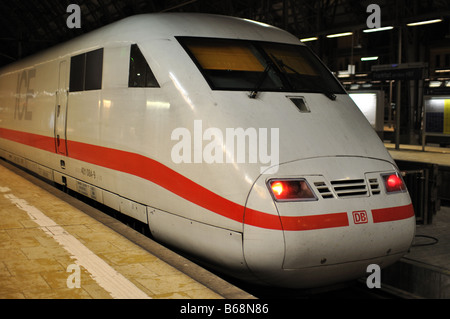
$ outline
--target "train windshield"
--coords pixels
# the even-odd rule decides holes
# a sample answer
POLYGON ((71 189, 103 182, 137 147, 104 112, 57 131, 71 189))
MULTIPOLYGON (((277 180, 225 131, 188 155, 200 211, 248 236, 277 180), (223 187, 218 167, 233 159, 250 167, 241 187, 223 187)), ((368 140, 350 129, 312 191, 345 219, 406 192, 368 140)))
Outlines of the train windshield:
POLYGON ((212 89, 217 90, 277 91, 296 92, 312 92, 330 94, 346 93, 342 87, 330 72, 306 46, 254 41, 206 38, 180 37, 179 40, 199 68, 212 89))

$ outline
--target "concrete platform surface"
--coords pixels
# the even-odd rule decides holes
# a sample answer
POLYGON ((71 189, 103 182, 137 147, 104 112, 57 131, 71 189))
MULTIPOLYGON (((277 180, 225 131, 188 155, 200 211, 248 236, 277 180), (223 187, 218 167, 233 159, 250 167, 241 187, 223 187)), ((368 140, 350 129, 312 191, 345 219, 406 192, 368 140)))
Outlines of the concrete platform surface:
POLYGON ((155 298, 173 298, 214 299, 223 297, 182 272, 176 269, 98 221, 6 168, 0 164, 0 299, 30 298, 37 299, 84 298, 105 299, 114 298, 126 299, 155 298))
POLYGON ((395 150, 395 144, 385 143, 385 146, 388 150, 391 156, 396 160, 409 161, 436 164, 440 166, 450 167, 450 148, 443 148, 427 146, 425 147, 425 151, 422 151, 422 146, 414 145, 400 145, 399 150, 395 150))

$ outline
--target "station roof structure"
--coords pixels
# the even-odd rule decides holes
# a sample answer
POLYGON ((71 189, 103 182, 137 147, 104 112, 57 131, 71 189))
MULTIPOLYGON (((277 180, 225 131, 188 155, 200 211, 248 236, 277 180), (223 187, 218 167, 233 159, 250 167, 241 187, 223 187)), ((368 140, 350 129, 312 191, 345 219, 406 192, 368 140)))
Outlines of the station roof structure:
MULTIPOLYGON (((397 26, 412 22, 438 18, 443 19, 442 23, 426 28, 426 34, 410 35, 425 39, 429 43, 434 42, 450 44, 450 0, 321 0, 76 0, 52 0, 46 1, 38 0, 12 1, 0 0, 0 67, 47 48, 121 19, 135 14, 163 12, 198 12, 228 15, 251 19, 277 26, 290 32, 301 38, 316 37, 324 37, 328 34, 365 29, 368 15, 367 8, 372 3, 377 3, 381 9, 381 25, 386 26, 397 26), (66 10, 71 3, 79 5, 81 12, 81 28, 68 28, 66 21, 71 13, 66 10)), ((337 44, 330 45, 322 43, 312 45, 317 54, 327 62, 328 52, 335 51, 337 44)), ((394 37, 379 37, 375 40, 387 50, 397 42, 394 37)), ((356 37, 356 46, 360 40, 356 37)), ((372 43, 372 47, 379 44, 372 43)))

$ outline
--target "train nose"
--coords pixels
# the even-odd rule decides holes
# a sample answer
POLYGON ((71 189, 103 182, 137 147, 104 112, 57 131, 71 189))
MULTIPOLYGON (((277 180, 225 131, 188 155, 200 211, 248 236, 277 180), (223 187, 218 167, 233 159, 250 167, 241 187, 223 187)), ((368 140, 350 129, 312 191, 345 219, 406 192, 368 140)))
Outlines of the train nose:
POLYGON ((395 167, 384 161, 351 157, 341 158, 336 157, 304 160, 281 165, 276 176, 262 176, 250 193, 244 227, 244 250, 248 266, 264 281, 281 286, 297 288, 308 288, 329 285, 344 281, 356 279, 366 274, 368 264, 377 264, 382 268, 394 262, 403 256, 410 247, 415 232, 415 220, 413 210, 409 196, 405 189, 396 188, 391 194, 387 192, 385 175, 396 176, 395 167), (274 185, 274 181, 288 181, 292 184, 298 183, 295 197, 282 198, 277 195, 282 186, 274 185), (251 206, 258 202, 261 206, 263 202, 272 209, 267 216, 260 216, 260 221, 265 217, 267 221, 258 225, 251 206), (255 239, 260 240, 260 247, 256 248, 255 239), (268 194, 263 195, 264 186, 268 194))

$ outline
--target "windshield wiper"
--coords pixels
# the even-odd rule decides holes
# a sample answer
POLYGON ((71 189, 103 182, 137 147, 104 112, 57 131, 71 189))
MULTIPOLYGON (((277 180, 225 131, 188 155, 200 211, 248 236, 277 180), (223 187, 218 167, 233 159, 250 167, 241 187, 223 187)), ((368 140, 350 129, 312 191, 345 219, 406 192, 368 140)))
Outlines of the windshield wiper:
MULTIPOLYGON (((285 64, 282 60, 278 59, 272 54, 271 55, 272 59, 282 68, 286 68, 288 69, 297 75, 301 77, 303 76, 298 72, 298 71, 291 67, 285 64)), ((319 88, 320 92, 324 94, 326 96, 331 100, 333 101, 336 100, 336 95, 333 93, 329 91, 319 88)), ((291 82, 289 81, 291 84, 291 86, 293 86, 291 82)), ((283 72, 283 73, 287 74, 284 72, 283 72)))
POLYGON ((249 98, 255 99, 258 93, 258 92, 266 79, 269 72, 271 68, 275 67, 274 66, 273 62, 269 61, 267 65, 262 74, 254 90, 250 93, 249 98))

